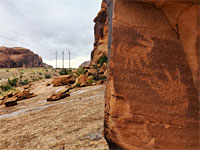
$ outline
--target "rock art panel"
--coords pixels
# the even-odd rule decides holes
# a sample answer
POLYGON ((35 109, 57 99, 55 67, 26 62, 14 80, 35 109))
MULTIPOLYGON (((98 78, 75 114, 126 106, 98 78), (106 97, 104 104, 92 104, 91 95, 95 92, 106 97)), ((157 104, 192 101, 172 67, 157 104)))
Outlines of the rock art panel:
POLYGON ((171 2, 163 1, 158 2, 141 0, 136 1, 124 0, 108 0, 109 28, 109 65, 107 89, 106 88, 105 128, 104 133, 110 148, 111 149, 124 149, 128 150, 139 149, 199 149, 199 105, 198 94, 199 88, 198 59, 199 37, 198 18, 199 4, 191 1, 180 2, 176 1, 171 2))

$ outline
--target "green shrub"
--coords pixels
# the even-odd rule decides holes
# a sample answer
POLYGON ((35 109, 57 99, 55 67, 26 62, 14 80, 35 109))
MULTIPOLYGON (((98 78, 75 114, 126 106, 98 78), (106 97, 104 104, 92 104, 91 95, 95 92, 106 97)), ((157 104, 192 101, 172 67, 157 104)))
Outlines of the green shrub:
POLYGON ((76 83, 75 87, 76 85, 76 87, 80 87, 80 83, 76 83))
POLYGON ((10 80, 10 78, 8 78, 8 84, 10 84, 12 86, 10 87, 17 86, 18 78, 13 78, 15 79, 10 80))
POLYGON ((90 83, 94 83, 96 81, 92 80, 90 80, 86 82, 90 83))
POLYGON ((45 79, 47 79, 51 78, 51 75, 49 74, 45 74, 45 79))
POLYGON ((13 88, 10 84, 4 84, 6 85, 1 85, 0 88, 3 92, 11 91, 13 88))
POLYGON ((67 70, 68 69, 61 69, 63 70, 59 71, 59 74, 62 75, 68 75, 73 74, 71 69, 67 70))
POLYGON ((106 76, 102 76, 96 75, 97 76, 93 76, 93 80, 97 81, 101 80, 106 81, 107 77, 106 79, 106 76))
POLYGON ((86 70, 82 67, 81 67, 77 69, 76 73, 79 77, 80 75, 81 74, 85 74, 86 72, 86 70))
POLYGON ((101 66, 106 62, 107 63, 108 58, 105 54, 104 56, 101 56, 98 61, 98 64, 102 65, 101 66))
POLYGON ((30 83, 29 82, 26 78, 24 81, 20 81, 21 86, 22 85, 26 85, 30 83))

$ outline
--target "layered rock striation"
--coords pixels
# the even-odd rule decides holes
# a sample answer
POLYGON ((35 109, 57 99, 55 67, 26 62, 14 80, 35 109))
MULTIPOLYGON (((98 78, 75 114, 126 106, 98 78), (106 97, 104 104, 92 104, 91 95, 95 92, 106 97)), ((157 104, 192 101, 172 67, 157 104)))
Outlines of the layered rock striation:
POLYGON ((109 63, 108 80, 106 92, 105 127, 105 137, 108 142, 110 149, 124 149, 128 150, 147 149, 199 149, 199 101, 198 97, 199 87, 199 36, 199 2, 195 0, 181 1, 176 0, 172 1, 163 0, 159 1, 149 0, 108 0, 109 28, 109 63))
POLYGON ((19 47, 10 48, 6 47, 0 47, 0 68, 15 68, 24 67, 29 68, 38 67, 42 67, 43 65, 43 63, 42 58, 28 49, 19 47))

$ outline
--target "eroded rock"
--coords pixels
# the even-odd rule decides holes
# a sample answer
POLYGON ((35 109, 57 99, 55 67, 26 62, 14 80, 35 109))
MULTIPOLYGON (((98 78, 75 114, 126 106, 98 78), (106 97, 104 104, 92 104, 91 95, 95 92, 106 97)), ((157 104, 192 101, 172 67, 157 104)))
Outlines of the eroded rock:
POLYGON ((75 83, 75 79, 74 79, 73 75, 62 75, 64 76, 59 76, 54 78, 52 82, 52 83, 54 87, 59 86, 71 84, 75 83))
POLYGON ((64 98, 70 96, 69 89, 71 88, 66 88, 58 92, 53 94, 48 98, 47 97, 47 101, 56 101, 64 98))
POLYGON ((110 149, 124 149, 128 150, 139 149, 199 149, 199 107, 198 92, 199 88, 197 83, 199 83, 198 67, 199 35, 199 26, 198 21, 199 3, 194 3, 195 1, 186 1, 182 2, 178 1, 151 1, 109 0, 109 28, 110 32, 109 39, 109 51, 110 55, 109 62, 108 81, 106 93, 105 134, 105 138, 107 139, 110 149))

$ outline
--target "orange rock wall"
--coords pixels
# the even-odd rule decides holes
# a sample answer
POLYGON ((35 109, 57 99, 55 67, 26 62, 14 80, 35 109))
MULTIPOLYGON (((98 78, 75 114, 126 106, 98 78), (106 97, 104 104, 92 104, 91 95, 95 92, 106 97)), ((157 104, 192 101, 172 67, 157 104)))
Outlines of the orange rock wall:
POLYGON ((110 149, 124 149, 128 150, 147 149, 199 149, 199 101, 198 97, 199 87, 199 21, 199 5, 198 1, 176 1, 170 2, 165 0, 157 1, 153 1, 137 0, 133 1, 127 0, 108 0, 109 34, 109 40, 108 44, 109 50, 109 63, 108 80, 106 92, 105 127, 105 138, 107 139, 110 149))
POLYGON ((101 8, 97 15, 94 19, 95 24, 94 29, 94 38, 95 36, 94 48, 92 52, 91 53, 91 64, 93 65, 97 64, 99 58, 104 55, 108 56, 108 25, 107 8, 107 2, 106 0, 102 0, 101 8))

